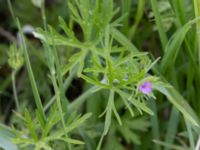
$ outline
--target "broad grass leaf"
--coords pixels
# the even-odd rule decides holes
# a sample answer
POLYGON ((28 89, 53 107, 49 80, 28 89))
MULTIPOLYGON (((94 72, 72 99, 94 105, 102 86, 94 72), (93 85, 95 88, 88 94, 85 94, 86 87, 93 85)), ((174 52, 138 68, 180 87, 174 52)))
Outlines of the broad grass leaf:
MULTIPOLYGON (((175 139, 178 127, 178 126, 180 119, 180 113, 175 107, 175 105, 172 109, 170 117, 168 124, 167 132, 166 135, 165 142, 169 144, 173 144, 173 143, 175 139)), ((165 150, 170 150, 170 148, 166 147, 165 150)))
POLYGON ((174 65, 176 58, 177 60, 177 55, 179 52, 181 46, 184 40, 186 35, 190 28, 190 24, 187 24, 184 26, 175 33, 171 38, 167 44, 165 49, 165 53, 162 60, 161 66, 161 70, 164 74, 168 68, 174 65))
POLYGON ((193 125, 198 126, 199 126, 199 121, 198 117, 197 117, 192 109, 186 101, 179 93, 176 89, 169 85, 170 84, 159 82, 161 83, 154 84, 154 89, 158 90, 160 92, 165 95, 172 104, 187 118, 193 125))

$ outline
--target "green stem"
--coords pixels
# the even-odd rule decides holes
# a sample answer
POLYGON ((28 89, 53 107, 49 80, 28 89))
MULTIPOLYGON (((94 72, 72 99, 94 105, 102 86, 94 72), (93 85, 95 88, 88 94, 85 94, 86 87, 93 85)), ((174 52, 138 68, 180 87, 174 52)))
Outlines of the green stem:
POLYGON ((104 136, 106 136, 109 130, 111 124, 112 116, 112 112, 114 104, 114 99, 115 91, 114 89, 110 89, 110 92, 108 101, 106 109, 106 114, 104 126, 104 130, 102 134, 99 142, 97 148, 97 150, 100 150, 103 140, 104 136))
POLYGON ((16 18, 13 11, 12 5, 10 0, 7 0, 9 9, 11 13, 12 18, 16 24, 16 18))
MULTIPOLYGON (((77 68, 76 68, 71 71, 73 72, 70 72, 69 76, 67 78, 64 83, 64 90, 66 91, 69 87, 74 77, 77 73, 77 68)), ((49 107, 53 104, 56 99, 56 96, 54 95, 45 106, 44 108, 45 112, 47 111, 49 107)))
MULTIPOLYGON (((55 74, 55 70, 53 73, 52 71, 52 74, 51 78, 52 76, 52 81, 55 93, 57 105, 59 110, 59 112, 61 116, 61 120, 65 133, 66 137, 67 135, 67 133, 65 124, 64 115, 61 104, 60 94, 56 79, 55 74)), ((71 147, 69 143, 66 145, 68 145, 68 149, 71 150, 71 147)))
POLYGON ((45 1, 42 2, 41 11, 42 15, 43 25, 46 32, 47 30, 47 24, 45 10, 45 1))
POLYGON ((66 129, 65 124, 64 118, 63 115, 64 115, 62 109, 61 103, 60 100, 60 95, 59 90, 55 76, 55 72, 54 74, 53 72, 51 76, 54 89, 56 98, 57 105, 59 110, 59 112, 62 117, 61 118, 62 124, 64 129, 66 129))
POLYGON ((58 81, 60 93, 60 95, 62 102, 61 100, 62 104, 62 109, 64 112, 68 112, 67 111, 68 100, 66 99, 64 87, 62 76, 61 72, 61 68, 60 65, 61 67, 59 60, 57 52, 55 47, 53 44, 53 49, 55 61, 56 70, 58 81))
MULTIPOLYGON (((67 102, 65 97, 63 81, 62 80, 61 70, 59 61, 57 52, 55 47, 54 40, 52 37, 53 51, 53 53, 48 44, 44 43, 43 42, 46 52, 47 50, 48 64, 51 74, 52 81, 55 93, 55 97, 59 111, 59 112, 61 116, 61 120, 63 127, 64 128, 66 137, 67 137, 67 133, 65 124, 64 115, 67 111, 67 106, 66 102, 67 102), (56 74, 58 78, 58 85, 57 83, 56 74), (63 103, 61 105, 61 99, 63 103), (54 65, 55 62, 55 67, 54 65), (56 69, 56 73, 55 71, 56 69), (63 112, 64 110, 64 114, 63 112)), ((45 8, 44 1, 41 8, 42 16, 42 18, 45 31, 47 31, 47 24, 45 10, 45 8)), ((68 142, 68 149, 71 150, 71 146, 68 142)))
POLYGON ((16 85, 16 81, 15 77, 17 72, 18 71, 14 70, 12 72, 12 85, 14 97, 15 102, 18 113, 20 111, 19 102, 17 94, 16 85))
MULTIPOLYGON (((49 63, 48 65, 49 65, 50 70, 54 69, 54 62, 55 64, 56 74, 57 76, 59 87, 60 94, 62 106, 62 110, 65 112, 67 112, 67 107, 68 101, 65 96, 65 93, 63 81, 62 77, 60 64, 56 48, 55 49, 54 39, 52 38, 53 49, 53 53, 49 46, 45 43, 44 42, 45 48, 46 52, 47 50, 47 55, 49 63)), ((45 31, 49 30, 47 29, 47 25, 45 12, 45 8, 44 1, 41 8, 41 9, 43 21, 45 31)), ((50 32, 52 33, 51 29, 50 32)))
POLYGON ((20 35, 22 38, 22 47, 24 51, 24 54, 25 62, 28 72, 28 74, 30 81, 33 93, 33 94, 35 101, 36 105, 41 116, 44 122, 46 122, 46 118, 43 107, 41 101, 40 97, 36 83, 35 78, 33 74, 32 68, 30 63, 29 54, 28 56, 27 45, 26 47, 24 36, 21 29, 21 26, 18 19, 17 18, 17 23, 19 31, 20 31, 20 35))
POLYGON ((194 150, 195 149, 195 145, 194 142, 195 144, 192 132, 192 128, 190 122, 185 118, 184 117, 186 125, 188 134, 189 135, 190 149, 190 150, 194 150))

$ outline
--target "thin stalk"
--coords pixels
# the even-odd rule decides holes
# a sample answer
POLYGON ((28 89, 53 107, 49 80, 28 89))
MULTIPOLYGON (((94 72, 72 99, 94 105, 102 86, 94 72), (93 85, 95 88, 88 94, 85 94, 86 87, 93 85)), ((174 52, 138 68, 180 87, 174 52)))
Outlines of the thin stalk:
MULTIPOLYGON (((69 87, 74 77, 77 73, 77 69, 76 68, 71 71, 73 72, 70 72, 69 76, 67 78, 64 83, 64 90, 66 91, 69 87)), ((53 104, 56 99, 56 98, 55 94, 48 102, 45 106, 44 108, 45 112, 47 111, 49 107, 53 104)))
POLYGON ((12 85, 14 97, 15 102, 18 113, 20 111, 19 102, 17 94, 16 85, 16 77, 15 79, 17 71, 15 70, 13 70, 12 73, 11 77, 12 75, 12 85))
POLYGON ((192 128, 190 122, 185 118, 184 117, 186 125, 188 134, 189 135, 190 149, 190 150, 194 150, 195 149, 195 145, 194 142, 195 144, 192 132, 192 128))
POLYGON ((21 29, 21 26, 18 19, 17 18, 17 23, 21 37, 22 37, 22 46, 24 53, 25 63, 28 71, 28 75, 30 80, 31 85, 34 98, 36 105, 41 116, 44 122, 46 122, 46 118, 43 107, 42 105, 40 96, 38 90, 36 83, 35 78, 33 74, 32 68, 31 66, 29 57, 26 44, 25 41, 24 36, 21 29))
MULTIPOLYGON (((61 116, 61 120, 65 133, 66 137, 67 136, 66 125, 65 127, 64 113, 65 113, 67 112, 67 108, 66 99, 64 91, 64 87, 62 79, 61 70, 57 53, 54 42, 54 40, 52 37, 53 49, 53 54, 52 51, 47 43, 43 43, 46 51, 47 53, 48 65, 51 73, 51 77, 55 94, 55 99, 57 103, 57 106, 59 110, 59 112, 61 116), (56 76, 57 74, 58 80, 58 85, 57 82, 56 76), (61 99, 63 103, 61 105, 61 99), (63 110, 64 112, 63 114, 63 110)), ((43 1, 41 9, 42 14, 42 18, 45 31, 47 31, 47 23, 46 19, 45 8, 44 1, 43 1)), ((69 150, 71 150, 71 145, 68 143, 67 145, 69 150)))
MULTIPOLYGON (((55 93, 57 105, 59 110, 60 115, 62 116, 61 119, 62 124, 65 131, 65 135, 67 136, 67 133, 65 123, 64 116, 63 116, 65 112, 66 113, 67 112, 67 105, 63 106, 64 104, 62 103, 61 105, 61 99, 65 98, 65 94, 63 97, 64 92, 63 83, 62 84, 61 73, 61 68, 58 67, 59 64, 58 63, 57 61, 56 66, 56 71, 55 73, 55 68, 53 67, 52 69, 51 67, 52 81, 55 93), (58 83, 57 85, 56 74, 58 74, 58 83), (59 83, 59 88, 58 86, 59 83), (66 109, 62 109, 65 108, 66 108, 66 109), (63 112, 64 110, 64 113, 63 112)), ((68 149, 71 150, 71 146, 68 142, 67 146, 68 144, 68 149)), ((54 57, 56 57, 55 55, 54 53, 54 57)), ((55 52, 55 47, 54 50, 55 52)), ((58 61, 58 57, 57 60, 58 61)))
MULTIPOLYGON (((60 115, 63 116, 62 107, 61 108, 60 95, 59 90, 56 79, 55 75, 55 71, 54 73, 52 73, 51 77, 52 81, 55 94, 56 98, 57 105, 59 110, 60 115)), ((62 118, 63 127, 65 128, 65 122, 63 117, 62 118)))
MULTIPOLYGON (((59 66, 61 66, 59 60, 56 48, 55 47, 54 40, 52 37, 53 49, 53 54, 52 51, 50 49, 49 45, 48 45, 44 43, 45 50, 47 51, 47 55, 49 62, 49 66, 50 70, 54 69, 54 64, 55 62, 56 73, 58 81, 60 91, 60 95, 62 104, 61 107, 62 105, 62 110, 65 112, 67 112, 67 108, 68 100, 66 99, 64 87, 61 71, 61 67, 59 66), (52 57, 53 55, 53 59, 52 57)), ((44 28, 46 32, 48 30, 47 28, 47 24, 45 10, 45 6, 43 1, 41 9, 43 21, 44 28)))
POLYGON ((106 114, 104 126, 104 130, 102 134, 99 142, 97 148, 97 150, 100 150, 101 148, 104 137, 106 136, 109 130, 111 123, 112 116, 112 112, 114 104, 114 99, 115 91, 114 89, 110 89, 110 92, 108 101, 106 109, 106 114))
MULTIPOLYGON (((20 35, 22 38, 22 47, 24 51, 25 63, 28 71, 28 75, 30 80, 31 85, 34 98, 36 105, 40 114, 42 118, 43 122, 46 122, 46 118, 43 107, 41 101, 38 90, 35 79, 33 73, 29 58, 27 49, 27 45, 26 45, 23 33, 21 27, 19 20, 15 17, 11 2, 10 0, 7 0, 9 8, 10 11, 13 19, 18 28, 20 35)), ((16 105, 18 105, 17 103, 16 105)))
POLYGON ((16 18, 13 11, 12 5, 10 0, 7 0, 9 9, 10 10, 13 21, 16 23, 16 18))
MULTIPOLYGON (((50 77, 52 77, 52 81, 55 93, 57 105, 59 110, 59 112, 61 116, 61 120, 65 133, 66 137, 67 135, 67 133, 65 124, 64 115, 62 109, 61 103, 59 90, 55 76, 55 72, 56 71, 52 72, 52 76, 50 77)), ((68 149, 71 150, 71 147, 69 143, 66 145, 68 145, 68 149)))
POLYGON ((61 66, 59 61, 57 52, 55 48, 55 46, 52 47, 54 47, 53 50, 55 61, 56 70, 58 81, 60 92, 60 96, 62 100, 62 109, 64 112, 68 112, 67 111, 68 100, 66 99, 64 87, 62 76, 61 71, 61 66))
POLYGON ((47 23, 46 19, 45 6, 45 1, 42 2, 41 11, 42 15, 43 25, 46 32, 47 30, 47 23))

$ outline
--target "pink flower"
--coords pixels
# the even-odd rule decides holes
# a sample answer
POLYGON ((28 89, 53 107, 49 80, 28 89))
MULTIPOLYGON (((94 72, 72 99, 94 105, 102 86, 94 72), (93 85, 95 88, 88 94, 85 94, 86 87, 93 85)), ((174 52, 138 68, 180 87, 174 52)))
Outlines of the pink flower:
POLYGON ((145 82, 139 86, 139 91, 145 94, 147 94, 151 92, 152 92, 152 83, 150 82, 145 82))

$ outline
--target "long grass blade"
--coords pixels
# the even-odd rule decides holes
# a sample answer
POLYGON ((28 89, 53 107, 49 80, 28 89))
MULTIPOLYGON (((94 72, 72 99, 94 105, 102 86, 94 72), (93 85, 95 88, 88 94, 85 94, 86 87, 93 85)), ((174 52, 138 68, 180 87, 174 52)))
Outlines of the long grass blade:
POLYGON ((166 33, 165 33, 163 25, 160 14, 158 9, 158 5, 157 0, 151 0, 152 9, 154 14, 156 23, 158 30, 161 42, 161 43, 163 50, 164 50, 168 40, 167 37, 166 33))
MULTIPOLYGON (((176 134, 178 126, 179 120, 179 115, 180 117, 178 110, 174 107, 173 107, 171 112, 170 119, 168 123, 166 136, 165 141, 165 142, 169 144, 173 144, 176 134)), ((165 147, 165 149, 163 150, 170 150, 170 149, 169 147, 165 147)))

